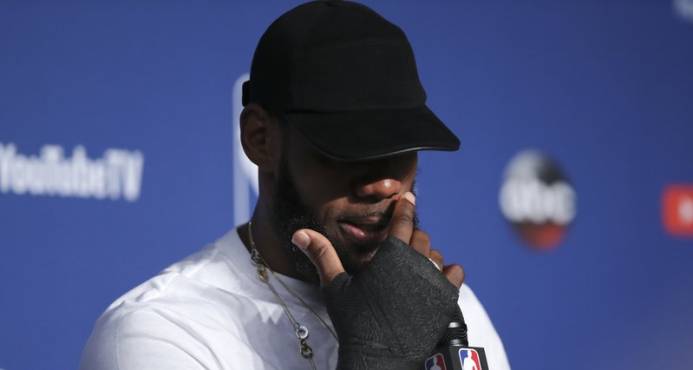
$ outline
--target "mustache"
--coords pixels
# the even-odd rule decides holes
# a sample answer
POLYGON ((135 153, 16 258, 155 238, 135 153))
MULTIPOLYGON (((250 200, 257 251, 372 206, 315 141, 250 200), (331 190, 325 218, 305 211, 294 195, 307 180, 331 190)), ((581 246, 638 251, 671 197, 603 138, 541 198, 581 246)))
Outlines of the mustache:
POLYGON ((373 205, 364 207, 360 209, 348 210, 344 211, 336 217, 338 220, 353 221, 361 221, 364 223, 377 223, 391 220, 395 206, 395 201, 388 204, 377 206, 373 205))
MULTIPOLYGON (((361 226, 364 226, 370 229, 381 229, 389 226, 391 222, 395 206, 394 202, 383 209, 372 210, 365 210, 361 212, 355 212, 343 213, 337 217, 337 222, 345 222, 361 226)), ((415 228, 419 226, 419 220, 418 215, 415 210, 413 223, 415 228)))

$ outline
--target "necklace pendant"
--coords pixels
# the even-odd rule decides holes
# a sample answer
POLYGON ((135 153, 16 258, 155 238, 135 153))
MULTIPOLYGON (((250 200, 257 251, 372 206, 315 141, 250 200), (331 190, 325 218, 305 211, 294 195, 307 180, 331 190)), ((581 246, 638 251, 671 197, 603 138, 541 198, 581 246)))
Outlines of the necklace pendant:
POLYGON ((264 282, 268 282, 269 278, 267 270, 263 265, 258 265, 257 268, 257 275, 260 280, 264 282))
POLYGON ((308 328, 302 325, 300 325, 296 328, 295 333, 296 335, 299 340, 304 341, 309 337, 309 332, 308 328))
POLYGON ((303 358, 310 359, 313 357, 313 351, 312 349, 308 344, 306 340, 300 340, 299 345, 300 349, 300 353, 303 358))

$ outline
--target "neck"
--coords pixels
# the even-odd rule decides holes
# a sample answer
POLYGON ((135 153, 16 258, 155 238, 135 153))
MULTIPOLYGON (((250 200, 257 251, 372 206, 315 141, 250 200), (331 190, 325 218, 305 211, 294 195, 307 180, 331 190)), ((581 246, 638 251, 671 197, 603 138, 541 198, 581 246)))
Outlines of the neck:
POLYGON ((281 239, 278 235, 271 218, 271 208, 267 203, 259 199, 251 220, 252 226, 245 224, 239 227, 238 234, 248 250, 251 248, 251 240, 249 237, 249 231, 252 230, 252 239, 256 248, 269 268, 278 273, 297 279, 312 283, 319 283, 318 277, 307 276, 299 272, 297 268, 296 253, 302 253, 299 251, 293 252, 289 245, 290 241, 281 239))

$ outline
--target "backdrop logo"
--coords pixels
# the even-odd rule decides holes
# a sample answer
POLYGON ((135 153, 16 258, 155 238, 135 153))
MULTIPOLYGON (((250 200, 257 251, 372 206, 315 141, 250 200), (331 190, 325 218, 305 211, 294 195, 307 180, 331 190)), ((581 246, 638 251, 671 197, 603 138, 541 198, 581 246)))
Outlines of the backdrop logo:
POLYGON ((91 159, 87 156, 86 149, 82 146, 75 147, 70 156, 65 156, 63 148, 57 145, 43 145, 38 156, 21 154, 14 143, 0 144, 0 193, 5 194, 86 198, 136 201, 140 195, 144 156, 138 151, 131 151, 119 149, 109 149, 105 151, 102 158, 91 159))
POLYGON ((242 102, 242 83, 250 78, 248 74, 242 74, 236 81, 234 85, 232 97, 233 117, 234 120, 233 125, 233 195, 234 217, 234 223, 239 224, 248 221, 250 217, 251 203, 255 197, 259 194, 258 175, 257 166, 249 160, 242 148, 240 137, 240 115, 243 109, 242 102))
POLYGON ((673 6, 674 10, 681 18, 690 22, 693 22, 693 0, 673 0, 673 6))
POLYGON ((562 239, 568 226, 576 216, 576 195, 574 190, 555 161, 540 152, 532 150, 528 150, 519 153, 512 159, 506 168, 503 183, 500 190, 499 201, 502 213, 517 231, 520 237, 532 246, 538 249, 549 249, 558 245, 562 239))
POLYGON ((662 200, 662 220, 666 231, 675 236, 693 237, 693 184, 687 185, 680 185, 671 185, 664 189, 662 200))

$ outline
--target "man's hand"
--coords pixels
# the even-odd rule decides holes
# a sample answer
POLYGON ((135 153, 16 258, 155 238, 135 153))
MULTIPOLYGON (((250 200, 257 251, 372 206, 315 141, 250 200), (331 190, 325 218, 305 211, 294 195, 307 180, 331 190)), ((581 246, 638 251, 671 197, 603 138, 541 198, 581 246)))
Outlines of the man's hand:
POLYGON ((414 196, 409 193, 398 200, 391 220, 389 237, 379 245, 378 250, 370 262, 361 270, 351 276, 346 273, 335 250, 326 237, 312 230, 302 229, 293 234, 292 242, 302 249, 316 266, 320 275, 328 311, 339 337, 339 355, 338 370, 350 370, 394 369, 401 370, 420 368, 443 334, 452 317, 459 309, 457 305, 458 291, 464 277, 462 269, 458 265, 445 266, 442 273, 430 260, 443 267, 442 255, 431 249, 428 236, 423 232, 414 228, 414 196))
MULTIPOLYGON (((465 277, 462 267, 458 264, 444 265, 443 256, 436 250, 431 248, 430 239, 426 232, 414 227, 415 203, 415 197, 411 192, 407 192, 396 203, 390 223, 390 236, 394 237, 409 245, 419 253, 433 262, 438 269, 442 272, 449 282, 459 289, 463 282, 465 277)), ((292 238, 292 243, 301 248, 317 268, 323 286, 328 285, 337 275, 346 272, 334 248, 329 240, 319 232, 309 229, 302 229, 295 232, 292 238)))
POLYGON ((431 260, 435 263, 437 268, 441 269, 446 278, 455 286, 459 289, 464 281, 464 272, 461 266, 457 264, 444 265, 443 256, 436 250, 431 248, 430 239, 427 233, 419 229, 414 227, 415 203, 415 197, 412 193, 408 192, 397 203, 391 220, 390 235, 408 244, 418 252, 431 260))

